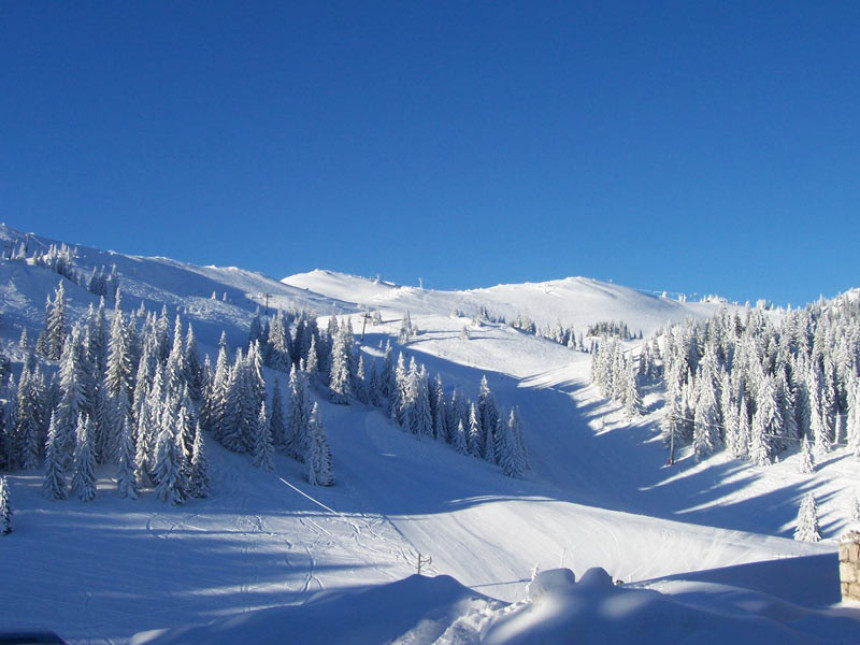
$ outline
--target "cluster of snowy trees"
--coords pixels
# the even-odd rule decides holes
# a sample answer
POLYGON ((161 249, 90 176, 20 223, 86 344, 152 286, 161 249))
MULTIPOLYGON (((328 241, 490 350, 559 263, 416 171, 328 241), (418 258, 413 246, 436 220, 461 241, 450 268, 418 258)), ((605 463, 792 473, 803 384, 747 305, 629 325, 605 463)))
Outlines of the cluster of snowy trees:
POLYGON ((17 385, 9 380, 0 439, 0 467, 32 469, 45 468, 44 493, 51 499, 64 499, 70 492, 86 502, 96 496, 96 465, 114 464, 118 490, 123 497, 135 498, 141 487, 152 486, 158 498, 178 504, 188 497, 208 496, 208 474, 202 436, 197 418, 203 375, 192 327, 184 336, 181 320, 177 317, 172 336, 166 308, 159 317, 143 310, 126 317, 118 305, 109 322, 103 300, 98 308, 90 307, 85 319, 68 326, 62 281, 49 305, 46 326, 35 349, 49 360, 58 360, 58 370, 44 370, 24 333, 20 342, 26 356, 17 385), (144 321, 139 331, 136 323, 139 317, 144 321))
POLYGON ((94 295, 107 298, 111 300, 115 300, 119 289, 119 280, 117 272, 116 265, 112 265, 110 271, 106 271, 104 265, 98 269, 94 267, 87 282, 87 289, 94 295))
POLYGON ((408 363, 401 351, 394 362, 390 343, 385 350, 381 372, 377 372, 375 360, 371 364, 369 376, 364 376, 363 359, 359 358, 359 368, 355 382, 359 400, 386 409, 388 416, 405 431, 417 437, 432 438, 450 445, 461 454, 473 456, 498 465, 507 476, 520 479, 528 468, 527 453, 518 412, 515 407, 506 415, 500 412, 485 376, 481 380, 478 402, 473 402, 463 397, 456 388, 447 397, 440 374, 431 379, 426 367, 411 357, 408 363))
POLYGON ((0 468, 45 469, 44 493, 52 499, 64 499, 70 492, 85 501, 96 495, 96 465, 114 464, 119 494, 134 498, 142 487, 152 487, 159 498, 172 503, 209 495, 209 481, 203 429, 231 450, 253 454, 254 465, 271 470, 273 450, 279 449, 308 464, 308 480, 317 485, 330 485, 334 482, 330 455, 320 414, 308 394, 307 375, 294 368, 290 378, 290 404, 285 407, 276 381, 268 414, 259 340, 250 343, 247 353, 240 348, 230 362, 223 337, 214 371, 208 358, 201 364, 193 329, 177 316, 172 326, 165 306, 159 316, 143 309, 125 316, 119 302, 109 321, 103 299, 98 309, 91 306, 85 319, 68 326, 64 288, 61 282, 49 304, 44 329, 35 348, 31 347, 25 331, 20 342, 26 356, 17 385, 10 377, 4 385, 5 404, 0 417, 0 468), (58 360, 58 370, 35 359, 37 352, 50 361, 58 360))
POLYGON ((808 442, 816 455, 826 454, 835 445, 846 445, 860 457, 860 302, 844 297, 788 312, 784 317, 776 318, 758 309, 748 310, 743 317, 723 309, 711 320, 673 325, 645 347, 653 367, 659 359, 667 394, 667 410, 663 425, 665 439, 692 445, 698 458, 727 449, 735 457, 760 465, 772 463, 787 447, 808 442))
MULTIPOLYGON (((29 260, 32 264, 46 268, 74 282, 78 283, 78 273, 75 268, 74 261, 76 250, 64 244, 56 245, 52 244, 44 251, 34 251, 29 260)), ((27 260, 27 243, 22 241, 16 252, 12 254, 12 259, 27 260)))
MULTIPOLYGON (((249 343, 247 353, 241 348, 237 349, 233 361, 229 360, 226 339, 223 334, 214 370, 204 361, 200 424, 220 443, 233 452, 251 454, 254 466, 267 470, 273 470, 273 452, 278 451, 306 464, 309 483, 314 485, 329 486, 334 484, 331 455, 319 408, 310 396, 309 385, 314 369, 308 370, 305 358, 300 358, 298 366, 290 367, 288 404, 284 404, 278 377, 274 381, 268 412, 266 404, 266 384, 263 377, 263 352, 258 336, 249 343)), ((312 340, 309 347, 313 348, 316 343, 312 340)))
MULTIPOLYGON (((592 354, 591 371, 591 379, 600 389, 604 397, 617 401, 621 404, 627 417, 635 417, 641 410, 641 396, 639 388, 640 373, 635 360, 631 353, 625 351, 622 343, 617 338, 605 338, 599 343, 595 344, 592 354)), ((640 367, 647 364, 644 360, 639 363, 640 367)))
MULTIPOLYGON (((252 343, 261 343, 258 352, 267 366, 284 371, 291 370, 291 393, 294 377, 303 379, 304 384, 327 390, 331 403, 348 404, 354 401, 381 408, 402 428, 415 436, 433 438, 451 445, 463 454, 470 454, 499 465, 508 476, 521 477, 527 468, 526 451, 519 414, 514 408, 505 418, 499 413, 485 378, 482 382, 478 404, 465 400, 456 389, 447 397, 439 375, 432 381, 426 369, 412 358, 407 364, 402 351, 394 361, 391 344, 387 344, 380 369, 375 358, 368 362, 357 344, 351 319, 330 316, 326 329, 320 329, 315 318, 302 313, 294 315, 278 312, 269 323, 253 318, 249 335, 252 343)), ((301 460, 306 459, 302 450, 291 447, 313 445, 312 437, 293 438, 294 433, 308 430, 297 428, 279 445, 286 446, 286 452, 301 460)), ((407 312, 401 324, 400 340, 407 343, 416 330, 407 312)), ((308 414, 298 414, 299 418, 310 418, 308 414)))
POLYGON ((570 348, 582 351, 589 351, 582 333, 577 333, 575 329, 571 326, 565 326, 560 321, 553 325, 548 326, 544 328, 539 328, 535 322, 526 314, 518 313, 511 323, 511 327, 528 334, 547 339, 570 348))
MULTIPOLYGON (((635 338, 631 333, 627 324, 622 321, 601 321, 589 326, 586 335, 590 337, 612 337, 624 340, 631 340, 635 338)), ((640 331, 637 337, 642 338, 642 332, 640 331)))
POLYGON ((108 272, 103 265, 99 268, 93 267, 88 278, 76 269, 77 250, 65 244, 51 244, 44 250, 35 250, 28 256, 27 240, 20 242, 17 248, 13 249, 10 259, 25 261, 35 266, 46 268, 71 281, 87 289, 96 296, 102 296, 111 300, 115 300, 119 286, 119 280, 115 264, 108 272))

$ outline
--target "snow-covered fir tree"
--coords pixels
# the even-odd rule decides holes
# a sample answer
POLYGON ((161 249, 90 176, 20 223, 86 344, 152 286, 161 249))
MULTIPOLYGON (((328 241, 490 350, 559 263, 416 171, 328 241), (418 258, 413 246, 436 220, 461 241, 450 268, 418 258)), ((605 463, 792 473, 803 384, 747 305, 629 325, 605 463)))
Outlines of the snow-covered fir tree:
POLYGON ((63 458, 58 440, 56 417, 52 412, 46 441, 45 472, 42 488, 43 493, 49 500, 60 500, 65 499, 67 494, 65 472, 63 458))
POLYGON ((286 452, 287 446, 287 428, 281 391, 279 377, 276 375, 272 389, 271 406, 271 412, 269 426, 273 445, 275 449, 281 452, 286 452))
POLYGON ((206 457, 204 439, 200 424, 195 425, 195 435, 191 458, 190 468, 187 491, 189 496, 195 498, 205 498, 209 496, 210 492, 210 482, 208 461, 206 457))
POLYGON ((821 539, 816 501, 812 493, 808 493, 803 499, 800 506, 793 538, 798 541, 807 542, 819 542, 821 539))
POLYGON ((12 532, 13 528, 12 520, 13 512, 10 489, 6 476, 0 476, 0 535, 6 535, 12 532))
POLYGON ((80 416, 77 428, 77 443, 74 460, 74 470, 71 482, 72 492, 82 501, 90 501, 95 498, 97 490, 97 482, 95 472, 96 463, 93 446, 92 420, 84 415, 80 416))
POLYGON ((257 429, 253 451, 253 458, 252 462, 255 467, 263 470, 270 471, 274 470, 274 463, 273 459, 274 449, 270 426, 270 421, 266 412, 265 402, 261 407, 258 417, 257 425, 257 429))
POLYGON ((315 402, 310 415, 309 429, 310 439, 310 447, 307 460, 308 480, 311 485, 320 486, 332 486, 334 482, 331 455, 318 406, 315 402))
POLYGON ((154 466, 154 477, 156 481, 155 494, 159 500, 176 505, 185 502, 187 492, 186 469, 184 456, 180 441, 172 426, 169 412, 165 411, 164 416, 158 436, 156 447, 156 460, 154 466))
POLYGON ((814 472, 815 468, 813 455, 810 443, 809 442, 808 437, 805 436, 802 441, 800 466, 799 469, 802 474, 810 474, 814 472))
POLYGON ((135 460, 137 453, 132 430, 130 417, 122 416, 121 421, 118 449, 118 457, 116 475, 117 491, 121 498, 136 499, 138 495, 138 484, 136 476, 137 465, 135 460))

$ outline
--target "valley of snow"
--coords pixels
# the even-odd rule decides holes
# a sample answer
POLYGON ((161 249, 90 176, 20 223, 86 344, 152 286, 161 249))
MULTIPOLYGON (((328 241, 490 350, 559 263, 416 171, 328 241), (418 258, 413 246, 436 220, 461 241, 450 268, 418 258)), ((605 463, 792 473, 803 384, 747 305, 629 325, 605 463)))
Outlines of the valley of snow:
MULTIPOLYGON (((532 467, 523 480, 508 479, 494 466, 402 432, 378 410, 358 404, 332 405, 317 391, 334 461, 336 485, 330 489, 308 486, 303 465, 277 454, 274 474, 253 469, 249 459, 208 442, 213 496, 177 507, 161 503, 148 490, 135 502, 117 497, 111 466, 100 467, 99 494, 93 502, 45 500, 39 471, 8 472, 15 512, 13 533, 0 539, 0 631, 51 629, 69 642, 391 642, 568 642, 574 632, 581 642, 723 642, 754 642, 780 637, 789 642, 860 642, 860 608, 840 603, 835 550, 860 487, 860 464, 844 449, 835 449, 811 476, 799 474, 795 453, 772 466, 759 469, 719 454, 699 463, 686 454, 670 468, 658 430, 662 393, 646 391, 644 415, 631 423, 589 383, 589 355, 496 323, 471 321, 479 307, 510 320, 523 313, 542 326, 560 322, 579 331, 601 321, 621 321, 647 337, 668 322, 713 316, 719 303, 683 303, 584 278, 456 292, 431 291, 318 270, 277 281, 236 268, 196 267, 163 258, 140 258, 79 247, 76 262, 82 270, 116 264, 124 310, 167 308, 193 324, 201 350, 214 358, 222 329, 233 349, 245 343, 254 309, 303 309, 324 316, 349 316, 367 357, 380 359, 387 340, 472 399, 484 374, 501 409, 519 406, 532 467), (791 539, 800 498, 810 490, 818 499, 824 542, 809 545, 791 539), (624 585, 618 589, 597 570, 576 585, 557 572, 541 577, 550 587, 542 594, 526 591, 534 567, 545 571, 568 567, 578 579, 597 566, 624 585), (408 312, 418 332, 403 348, 396 345, 402 318, 408 312), (380 313, 380 325, 364 320, 365 311, 380 313), (425 576, 413 578, 421 557, 425 576)), ((0 338, 18 368, 24 356, 16 343, 24 326, 34 339, 44 324, 44 303, 61 278, 54 273, 18 260, 0 260, 0 338)), ((81 287, 66 283, 71 315, 77 319, 96 298, 81 287)), ((20 234, 3 227, 1 238, 20 241, 20 234)), ((270 388, 276 373, 266 370, 270 388)))

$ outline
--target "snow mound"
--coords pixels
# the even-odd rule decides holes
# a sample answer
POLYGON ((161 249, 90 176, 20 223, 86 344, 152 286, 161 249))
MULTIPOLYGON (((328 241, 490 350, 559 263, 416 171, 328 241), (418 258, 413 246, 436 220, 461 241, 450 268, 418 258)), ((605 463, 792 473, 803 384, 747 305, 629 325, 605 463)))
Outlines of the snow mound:
POLYGON ((282 607, 252 612, 230 618, 217 620, 206 625, 139 633, 130 640, 133 645, 160 645, 192 643, 222 644, 249 643, 293 643, 337 645, 343 643, 383 643, 390 642, 433 643, 461 616, 474 612, 491 611, 502 605, 465 587, 449 576, 426 577, 414 575, 397 582, 358 590, 321 593, 304 605, 282 607))
POLYGON ((552 570, 540 572, 528 586, 528 597, 530 601, 534 602, 548 593, 558 590, 563 590, 572 587, 575 583, 575 574, 569 569, 555 569, 552 570))
POLYGON ((683 643, 687 645, 726 643, 765 643, 796 644, 852 642, 856 637, 856 620, 833 612, 815 612, 797 607, 760 593, 715 585, 695 588, 698 598, 688 598, 694 589, 687 587, 670 595, 651 589, 616 586, 605 570, 595 568, 588 571, 577 584, 572 584, 573 572, 551 571, 538 577, 542 592, 537 601, 512 605, 492 618, 480 637, 480 642, 496 645, 507 645, 516 643, 639 644, 683 643), (762 614, 761 607, 780 608, 762 614))

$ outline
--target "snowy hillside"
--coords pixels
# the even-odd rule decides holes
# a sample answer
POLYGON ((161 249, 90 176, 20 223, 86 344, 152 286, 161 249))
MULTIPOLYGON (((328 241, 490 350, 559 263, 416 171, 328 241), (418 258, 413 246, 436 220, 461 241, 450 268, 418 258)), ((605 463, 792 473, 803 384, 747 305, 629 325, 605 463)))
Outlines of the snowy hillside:
POLYGON ((719 302, 688 303, 655 296, 630 288, 579 277, 540 283, 528 283, 462 291, 438 291, 395 285, 381 281, 318 270, 283 278, 282 283, 367 308, 407 311, 413 314, 441 314, 460 311, 471 317, 482 305, 496 316, 512 321, 519 315, 526 315, 542 328, 560 323, 585 332, 588 326, 603 321, 625 321, 634 334, 640 331, 647 336, 670 322, 682 322, 686 317, 703 318, 712 316, 719 308, 719 302))
MULTIPOLYGON (((330 315, 349 318, 365 359, 381 363, 386 343, 423 363, 445 386, 475 400, 484 375, 501 409, 519 408, 531 467, 522 480, 505 477, 496 465, 461 454, 441 442, 406 434, 378 408, 356 402, 334 406, 323 386, 315 388, 333 458, 336 484, 328 489, 309 485, 304 465, 280 453, 274 456, 274 473, 251 467, 251 458, 208 442, 212 495, 174 507, 145 490, 138 500, 120 499, 110 466, 98 467, 98 495, 92 502, 45 499, 40 468, 7 472, 14 506, 14 533, 0 538, 4 585, 0 605, 0 629, 51 629, 70 642, 417 642, 571 642, 574 634, 584 642, 761 642, 782 637, 788 643, 849 642, 860 627, 860 608, 840 604, 834 551, 860 486, 860 463, 838 449, 811 475, 799 474, 797 453, 768 468, 754 468, 720 454, 698 463, 686 454, 671 468, 657 429, 663 398, 657 387, 644 393, 645 414, 631 423, 589 383, 590 355, 474 315, 482 308, 509 321, 523 313, 542 325, 567 324, 580 331, 602 321, 622 321, 646 336, 669 322, 712 316, 721 305, 682 303, 583 278, 456 292, 431 291, 318 270, 278 281, 236 268, 196 267, 164 258, 141 258, 79 247, 73 265, 83 274, 115 265, 124 311, 167 309, 193 324, 203 352, 215 362, 219 335, 225 330, 231 350, 245 346, 255 309, 277 310, 315 312, 324 328, 330 315), (800 543, 791 539, 800 498, 810 490, 819 497, 823 543, 800 543), (408 312, 416 331, 400 342, 402 321, 408 312), (528 587, 533 567, 547 572, 528 587)), ((61 279, 56 272, 23 260, 0 260, 0 338, 17 374, 25 355, 17 343, 23 327, 34 340, 44 325, 45 302, 61 279)), ((83 286, 64 280, 70 319, 80 319, 99 299, 83 286)), ((5 227, 0 234, 15 249, 26 239, 5 227)), ((36 237, 28 243, 47 249, 53 241, 36 237)), ((276 372, 263 370, 270 392, 276 372)))

